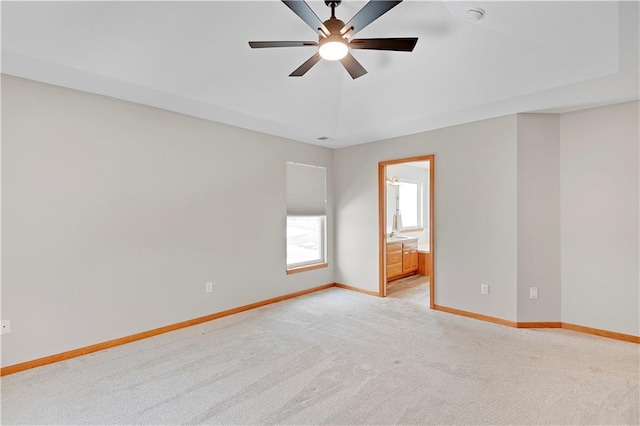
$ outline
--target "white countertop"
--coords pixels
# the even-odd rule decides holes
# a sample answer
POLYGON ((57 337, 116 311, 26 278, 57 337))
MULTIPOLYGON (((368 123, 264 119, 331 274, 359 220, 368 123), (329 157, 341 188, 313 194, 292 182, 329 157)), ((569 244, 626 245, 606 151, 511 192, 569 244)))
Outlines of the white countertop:
POLYGON ((386 243, 392 243, 409 242, 413 242, 418 240, 418 237, 409 237, 399 236, 396 236, 392 237, 387 237, 386 241, 388 242, 386 243))
MULTIPOLYGON (((386 243, 390 244, 406 242, 411 242, 418 241, 418 237, 398 236, 388 237, 386 239, 386 243)), ((418 244, 418 251, 428 253, 430 252, 429 242, 428 242, 418 244)))

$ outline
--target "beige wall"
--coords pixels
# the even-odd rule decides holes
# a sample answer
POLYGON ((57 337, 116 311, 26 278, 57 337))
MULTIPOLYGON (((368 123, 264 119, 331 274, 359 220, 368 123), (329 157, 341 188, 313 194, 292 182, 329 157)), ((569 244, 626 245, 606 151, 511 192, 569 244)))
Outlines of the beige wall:
POLYGON ((633 102, 563 114, 560 121, 561 137, 561 261, 562 287, 562 321, 570 323, 636 335, 640 334, 640 303, 639 222, 640 218, 639 199, 640 112, 638 102, 633 102))
POLYGON ((560 269, 560 116, 555 114, 518 114, 518 155, 517 159, 518 177, 518 322, 559 322, 561 318, 560 288, 561 284, 560 269), (530 299, 530 287, 538 287, 538 299, 530 299))
POLYGON ((326 149, 101 96, 10 77, 2 76, 2 319, 12 319, 12 332, 2 336, 2 365, 10 365, 186 320, 319 285, 333 282, 332 183, 329 179, 329 268, 285 276, 286 161, 324 165, 331 179, 333 151, 326 149), (214 293, 205 295, 204 289, 206 281, 214 282, 214 293))
POLYGON ((517 241, 517 152, 516 115, 511 115, 383 141, 336 150, 334 157, 336 192, 336 252, 337 260, 336 281, 371 291, 378 291, 378 199, 377 184, 378 162, 435 153, 435 203, 435 272, 437 281, 436 304, 516 321, 517 241), (490 284, 490 295, 480 295, 480 283, 490 284))
POLYGON ((378 289, 377 165, 380 161, 435 153, 435 244, 436 304, 519 322, 563 322, 634 335, 640 335, 639 254, 639 122, 638 101, 558 115, 540 114, 521 114, 473 123, 337 150, 335 156, 336 202, 337 260, 336 281, 373 291, 378 289), (490 284, 489 296, 480 295, 479 283, 490 284), (539 287, 539 299, 529 299, 529 287, 539 287))
POLYGON ((2 318, 12 320, 12 333, 2 336, 2 365, 9 365, 116 338, 335 281, 373 291, 378 289, 378 234, 377 165, 381 161, 435 153, 435 273, 437 277, 436 304, 515 321, 561 321, 630 334, 639 335, 639 170, 638 101, 555 116, 530 114, 506 116, 334 151, 131 103, 11 77, 2 76, 2 318), (285 276, 286 160, 321 165, 328 168, 329 268, 285 276), (540 287, 540 299, 528 300, 529 286, 540 287), (480 295, 480 282, 491 285, 490 295, 480 295), (214 293, 204 294, 204 283, 214 281, 214 293))

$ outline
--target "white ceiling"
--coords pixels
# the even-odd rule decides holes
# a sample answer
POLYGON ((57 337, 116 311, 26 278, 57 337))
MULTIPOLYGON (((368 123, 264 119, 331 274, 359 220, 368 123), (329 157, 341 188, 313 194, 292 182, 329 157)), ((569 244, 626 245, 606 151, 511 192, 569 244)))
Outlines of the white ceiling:
MULTIPOLYGON (((293 78, 287 76, 315 52, 314 47, 249 49, 248 40, 316 40, 314 32, 279 0, 236 1, 157 2, 2 2, 2 72, 90 92, 102 94, 301 141, 331 147, 343 147, 516 112, 560 112, 639 98, 639 2, 518 1, 476 2, 405 1, 357 34, 357 38, 382 37, 420 37, 413 53, 356 50, 354 55, 370 73, 353 81, 338 62, 320 62, 303 77, 293 78), (486 18, 475 23, 465 17, 470 6, 486 9, 486 18), (332 138, 323 142, 316 139, 323 136, 332 138)), ((347 22, 366 2, 346 0, 336 10, 337 17, 347 22)), ((321 0, 308 2, 322 20, 329 18, 329 10, 321 0)))

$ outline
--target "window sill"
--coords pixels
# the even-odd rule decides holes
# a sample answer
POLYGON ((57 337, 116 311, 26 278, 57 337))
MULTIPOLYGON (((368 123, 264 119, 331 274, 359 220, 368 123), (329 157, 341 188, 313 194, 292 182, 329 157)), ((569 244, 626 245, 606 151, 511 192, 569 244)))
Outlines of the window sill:
POLYGON ((327 267, 328 263, 324 262, 326 263, 321 263, 292 268, 286 270, 286 274, 288 275, 306 271, 318 269, 327 267))

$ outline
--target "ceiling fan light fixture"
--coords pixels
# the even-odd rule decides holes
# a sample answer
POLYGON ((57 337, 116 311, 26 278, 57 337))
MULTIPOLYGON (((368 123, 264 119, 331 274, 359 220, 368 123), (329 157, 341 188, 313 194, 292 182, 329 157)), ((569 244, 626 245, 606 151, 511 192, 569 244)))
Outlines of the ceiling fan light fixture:
POLYGON ((369 0, 346 24, 335 16, 335 8, 340 4, 342 0, 325 0, 325 4, 331 8, 331 17, 323 23, 305 0, 280 0, 311 28, 319 37, 318 41, 249 41, 250 48, 270 48, 312 46, 318 48, 315 53, 288 76, 293 77, 300 77, 304 75, 322 59, 330 61, 339 61, 352 79, 361 78, 367 71, 350 52, 351 49, 362 49, 411 52, 415 46, 418 38, 381 38, 353 39, 355 35, 401 2, 403 0, 369 0))
POLYGON ((400 186, 401 183, 400 182, 396 176, 391 176, 386 178, 386 182, 388 185, 395 186, 400 186))
POLYGON ((349 52, 349 48, 346 43, 344 39, 340 36, 336 35, 332 35, 320 41, 319 53, 322 58, 326 60, 333 61, 340 60, 344 58, 349 52))

